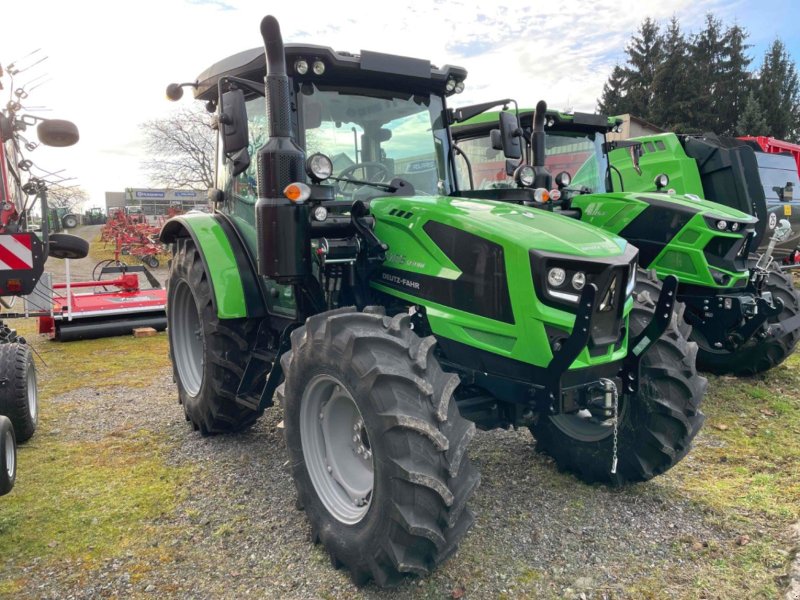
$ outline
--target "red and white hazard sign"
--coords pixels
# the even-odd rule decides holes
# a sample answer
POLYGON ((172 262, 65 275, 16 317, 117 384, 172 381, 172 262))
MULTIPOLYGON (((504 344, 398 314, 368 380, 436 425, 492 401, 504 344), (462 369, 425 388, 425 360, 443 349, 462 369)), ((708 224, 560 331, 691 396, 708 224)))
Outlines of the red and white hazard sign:
POLYGON ((29 270, 33 268, 33 261, 31 237, 29 233, 22 233, 18 234, 4 234, 0 235, 0 271, 13 270, 29 270))

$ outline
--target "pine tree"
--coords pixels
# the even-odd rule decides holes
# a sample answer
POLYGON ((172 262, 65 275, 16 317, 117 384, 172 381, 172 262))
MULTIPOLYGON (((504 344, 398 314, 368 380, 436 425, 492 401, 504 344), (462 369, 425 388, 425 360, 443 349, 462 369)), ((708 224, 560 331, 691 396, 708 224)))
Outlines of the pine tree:
POLYGON ((724 41, 722 33, 722 22, 709 13, 706 16, 704 29, 694 37, 690 52, 692 66, 690 75, 702 88, 702 92, 696 99, 692 110, 693 118, 692 126, 699 130, 721 133, 720 108, 721 102, 718 96, 721 85, 721 67, 724 51, 724 41))
POLYGON ((598 101, 598 105, 597 109, 599 113, 613 116, 627 112, 625 89, 627 83, 625 77, 623 69, 618 63, 614 68, 608 80, 604 85, 602 95, 598 101))
POLYGON ((768 131, 768 125, 763 111, 754 92, 750 92, 747 96, 736 127, 735 135, 750 136, 755 136, 766 135, 768 131))
POLYGON ((733 25, 727 29, 722 41, 722 51, 718 77, 718 88, 715 95, 718 118, 717 125, 719 134, 733 135, 736 130, 740 116, 751 89, 751 76, 747 69, 752 61, 746 54, 747 49, 752 46, 745 43, 748 36, 747 31, 737 25, 733 25))
POLYGON ((656 69, 652 86, 652 102, 649 120, 665 129, 682 133, 692 128, 693 118, 692 110, 698 99, 698 87, 690 78, 689 47, 679 24, 677 17, 673 16, 662 39, 663 59, 656 69))
POLYGON ((774 137, 781 139, 796 140, 800 134, 800 87, 796 65, 789 57, 784 44, 780 39, 776 39, 766 53, 760 70, 756 87, 756 96, 765 116, 769 134, 774 137))
POLYGON ((651 112, 651 107, 653 96, 652 86, 658 66, 662 60, 662 40, 660 35, 658 23, 650 18, 646 18, 642 23, 637 34, 626 49, 628 56, 628 67, 623 69, 627 85, 627 94, 628 112, 648 120, 652 119, 651 112))

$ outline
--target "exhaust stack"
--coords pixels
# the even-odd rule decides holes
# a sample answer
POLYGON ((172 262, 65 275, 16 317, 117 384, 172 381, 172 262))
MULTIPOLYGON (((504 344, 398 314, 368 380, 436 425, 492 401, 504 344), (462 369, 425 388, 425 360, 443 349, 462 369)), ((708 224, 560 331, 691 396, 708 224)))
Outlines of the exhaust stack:
POLYGON ((310 274, 310 224, 307 205, 303 203, 295 204, 284 196, 283 191, 288 184, 304 180, 304 168, 305 154, 295 141, 292 134, 289 80, 286 73, 285 54, 279 23, 272 15, 264 17, 261 23, 261 32, 265 47, 266 67, 265 89, 266 111, 269 138, 257 153, 257 180, 258 200, 255 207, 256 215, 258 262, 259 274, 286 283, 299 281, 310 274))
POLYGON ((536 106, 533 124, 532 137, 533 165, 535 174, 534 187, 549 189, 552 187, 552 177, 545 165, 546 154, 545 145, 546 136, 544 128, 547 108, 547 104, 544 100, 540 100, 536 106))

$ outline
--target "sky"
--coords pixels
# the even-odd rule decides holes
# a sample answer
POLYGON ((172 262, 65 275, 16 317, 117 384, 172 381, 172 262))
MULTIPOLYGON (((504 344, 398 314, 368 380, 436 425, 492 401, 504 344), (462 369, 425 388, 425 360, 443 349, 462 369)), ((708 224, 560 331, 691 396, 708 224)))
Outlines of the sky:
MULTIPOLYGON (((280 20, 284 42, 313 43, 356 53, 363 49, 428 59, 435 65, 452 64, 467 68, 466 90, 450 100, 450 107, 511 96, 526 106, 544 98, 552 108, 593 111, 612 66, 624 60, 624 46, 647 15, 663 23, 676 14, 684 30, 697 31, 709 11, 728 24, 737 23, 748 30, 754 64, 760 63, 765 49, 777 36, 783 40, 795 62, 800 64, 800 5, 794 0, 565 0, 499 0, 492 2, 433 0, 391 3, 338 0, 333 3, 307 2, 298 10, 299 3, 240 0, 140 0, 136 2, 106 2, 30 0, 5 7, 0 36, 0 65, 16 62, 24 67, 40 56, 48 59, 15 77, 14 86, 40 84, 25 101, 28 112, 46 118, 66 118, 76 123, 82 136, 77 145, 66 148, 38 148, 27 156, 39 167, 65 175, 88 192, 90 199, 84 206, 104 206, 105 192, 151 186, 140 164, 147 159, 140 125, 148 120, 168 117, 176 106, 165 99, 167 83, 193 81, 205 68, 228 55, 262 45, 259 29, 260 19, 270 12, 280 20), (40 48, 30 59, 22 57, 40 48)), ((4 106, 11 94, 6 76, 0 100, 4 106)), ((194 102, 188 92, 181 103, 194 102)))

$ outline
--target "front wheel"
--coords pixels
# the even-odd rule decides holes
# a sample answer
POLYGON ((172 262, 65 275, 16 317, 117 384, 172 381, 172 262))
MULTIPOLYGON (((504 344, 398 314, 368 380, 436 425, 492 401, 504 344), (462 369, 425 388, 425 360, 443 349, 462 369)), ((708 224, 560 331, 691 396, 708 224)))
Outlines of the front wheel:
MULTIPOLYGON (((689 451, 692 440, 699 431, 704 420, 700 405, 708 381, 696 373, 695 362, 698 345, 687 341, 688 328, 683 321, 684 303, 676 303, 672 320, 659 340, 652 345, 641 359, 638 393, 621 396, 619 400, 619 421, 617 441, 618 466, 615 474, 610 473, 615 444, 611 420, 601 420, 586 412, 553 416, 541 416, 531 430, 536 440, 537 449, 551 455, 560 468, 571 471, 584 481, 618 484, 648 480, 677 464, 689 451)), ((638 336, 652 319, 661 288, 661 282, 640 269, 634 294, 634 305, 630 315, 630 340, 638 336)))
POLYGON ((378 308, 359 313, 353 309, 339 309, 308 318, 306 325, 293 332, 291 350, 281 358, 284 372, 285 434, 298 499, 310 520, 313 540, 323 543, 335 566, 346 566, 357 585, 373 579, 382 587, 398 583, 407 572, 425 576, 454 551, 474 520, 466 503, 479 484, 479 477, 465 451, 474 433, 475 425, 461 417, 452 395, 459 382, 457 375, 444 373, 434 355, 435 337, 421 338, 412 331, 408 315, 402 314, 390 319, 378 308))
MULTIPOLYGON (((781 336, 770 336, 763 332, 756 333, 752 338, 734 351, 713 348, 695 328, 695 337, 699 347, 698 358, 698 369, 717 374, 731 374, 739 376, 749 376, 768 371, 782 362, 792 353, 800 338, 800 328, 781 336)), ((769 273, 764 290, 770 292, 773 298, 783 301, 783 309, 778 315, 768 318, 766 325, 774 324, 784 321, 800 313, 800 294, 794 287, 791 275, 787 275, 775 268, 769 273)))
POLYGON ((38 424, 38 399, 36 373, 31 349, 26 343, 16 342, 0 344, 0 380, 5 381, 5 385, 0 386, 0 414, 9 418, 15 430, 16 440, 20 443, 25 442, 33 436, 38 424))
POLYGON ((63 227, 67 229, 72 229, 78 226, 78 220, 76 216, 72 215, 66 215, 62 220, 63 227))
POLYGON ((17 450, 14 429, 9 419, 4 416, 0 415, 0 496, 4 495, 10 492, 14 485, 16 476, 17 450))
MULTIPOLYGON (((192 239, 179 239, 167 285, 167 313, 170 354, 179 395, 187 420, 204 435, 241 430, 253 424, 260 415, 256 410, 236 402, 237 389, 250 357, 259 325, 254 319, 219 319, 213 306, 211 285, 200 254, 192 239)), ((266 371, 262 371, 257 377, 266 377, 266 371)))

